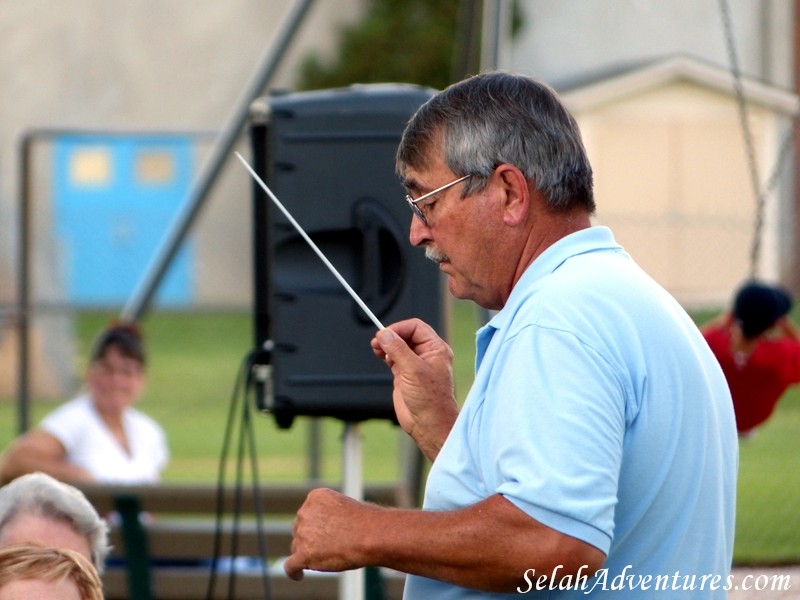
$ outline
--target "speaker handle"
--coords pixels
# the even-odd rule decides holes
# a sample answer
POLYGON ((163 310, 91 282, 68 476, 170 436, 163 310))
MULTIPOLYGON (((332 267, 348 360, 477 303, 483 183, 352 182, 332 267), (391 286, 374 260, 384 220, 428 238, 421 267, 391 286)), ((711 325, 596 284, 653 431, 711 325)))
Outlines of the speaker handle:
MULTIPOLYGON (((360 254, 362 263, 360 271, 362 276, 359 294, 377 315, 385 315, 397 300, 404 286, 407 267, 403 253, 404 236, 392 213, 374 198, 362 198, 355 203, 353 209, 353 221, 355 228, 359 231, 362 245, 360 254)), ((370 322, 358 311, 357 318, 364 323, 370 322)))

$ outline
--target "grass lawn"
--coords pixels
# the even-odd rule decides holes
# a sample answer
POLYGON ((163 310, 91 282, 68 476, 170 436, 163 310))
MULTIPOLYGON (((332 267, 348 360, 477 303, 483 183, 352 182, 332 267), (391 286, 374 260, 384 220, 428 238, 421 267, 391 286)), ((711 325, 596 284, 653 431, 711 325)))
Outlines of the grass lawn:
MULTIPOLYGON (((168 481, 207 482, 216 481, 220 455, 238 368, 253 343, 249 315, 222 313, 152 313, 142 323, 149 352, 148 387, 138 407, 158 420, 168 432, 172 458, 163 478, 168 481)), ((754 439, 742 443, 735 559, 737 563, 800 562, 800 434, 800 393, 794 392, 783 399, 775 416, 754 439)), ((266 482, 286 482, 306 480, 312 470, 309 459, 310 419, 298 418, 290 430, 280 430, 269 415, 256 414, 254 421, 260 479, 266 482)), ((359 426, 363 442, 363 471, 365 482, 393 481, 402 475, 400 432, 396 426, 383 421, 369 421, 359 426)), ((457 396, 462 400, 471 382, 474 356, 473 342, 478 316, 470 302, 454 302, 451 339, 457 359, 455 366, 457 396)), ((344 426, 337 420, 323 419, 319 422, 320 462, 317 470, 322 481, 337 482, 341 477, 341 438, 344 426)), ((97 332, 115 315, 107 313, 79 313, 74 324, 80 340, 76 369, 79 374, 85 366, 89 343, 97 332)), ((13 401, 0 401, 0 449, 15 435, 16 411, 13 401)), ((31 408, 31 423, 65 399, 36 400, 31 408)), ((235 465, 232 457, 228 464, 229 482, 235 465)), ((238 419, 233 441, 238 440, 238 419)), ((236 455, 235 443, 229 456, 236 455)), ((708 316, 696 316, 700 323, 708 316)))
MULTIPOLYGON (((797 564, 800 559, 800 456, 800 387, 794 387, 782 398, 770 420, 758 430, 754 438, 740 441, 740 462, 737 497, 737 516, 734 555, 734 564, 797 564)), ((698 323, 703 323, 714 315, 706 313, 693 316, 698 323)), ((800 319, 800 307, 795 307, 792 316, 796 324, 800 319)))
MULTIPOLYGON (((152 313, 141 322, 148 350, 147 387, 137 406, 159 421, 167 431, 172 457, 163 477, 167 481, 209 482, 216 480, 228 416, 240 363, 253 345, 249 313, 152 313)), ((309 448, 312 431, 310 418, 298 418, 290 430, 279 429, 268 414, 256 413, 253 419, 261 480, 280 482, 306 480, 311 472, 309 448)), ((363 474, 366 481, 392 481, 402 474, 399 456, 401 433, 397 426, 385 421, 368 421, 359 425, 363 446, 363 474)), ((320 443, 319 462, 315 469, 321 479, 336 482, 341 478, 341 462, 343 423, 332 419, 320 419, 315 434, 320 443)), ((468 382, 457 386, 461 395, 465 395, 471 375, 473 356, 473 327, 468 325, 477 318, 472 304, 455 302, 453 344, 460 356, 456 367, 457 377, 468 382)), ((76 316, 75 323, 79 355, 76 359, 76 378, 84 371, 92 339, 116 314, 84 311, 76 316)), ((4 448, 15 434, 17 420, 14 402, 0 400, 0 448, 4 448)), ((34 424, 64 399, 35 400, 30 408, 30 422, 34 424)), ((241 410, 236 415, 231 456, 236 456, 241 410)))
POLYGON ((800 563, 800 451, 800 392, 796 389, 787 394, 781 401, 774 415, 752 439, 742 441, 740 445, 740 468, 738 486, 737 526, 735 552, 735 562, 740 564, 757 563, 800 563))

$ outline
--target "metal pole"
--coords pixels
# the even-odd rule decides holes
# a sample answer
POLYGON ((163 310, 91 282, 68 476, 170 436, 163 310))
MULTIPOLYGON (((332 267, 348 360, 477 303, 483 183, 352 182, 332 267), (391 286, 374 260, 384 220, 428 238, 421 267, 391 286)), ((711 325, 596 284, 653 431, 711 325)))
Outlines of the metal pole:
POLYGON ((30 135, 26 134, 22 139, 20 158, 20 202, 19 209, 18 304, 16 317, 18 334, 18 433, 23 434, 29 428, 30 362, 30 346, 29 342, 30 322, 30 215, 30 175, 29 171, 30 135))
MULTIPOLYGON (((346 422, 344 428, 343 451, 343 477, 342 490, 344 494, 359 501, 363 499, 362 441, 357 424, 346 422)), ((339 600, 363 600, 365 596, 365 569, 357 569, 343 572, 340 576, 339 583, 339 600)))
POLYGON ((186 202, 171 226, 153 260, 120 315, 123 320, 136 321, 146 312, 162 279, 189 231, 222 167, 229 156, 248 118, 250 105, 262 92, 274 73, 313 0, 296 0, 287 16, 285 24, 278 28, 278 34, 263 56, 259 68, 239 100, 202 170, 193 184, 186 202))
MULTIPOLYGON (((794 132, 793 137, 794 152, 793 167, 792 205, 793 213, 792 222, 789 227, 792 234, 792 248, 791 257, 789 261, 788 282, 789 287, 795 295, 800 294, 800 128, 797 123, 793 123, 794 132)), ((793 58, 795 67, 794 78, 794 93, 800 93, 800 71, 800 34, 800 0, 794 0, 793 4, 794 20, 793 24, 794 38, 793 58)))
POLYGON ((456 44, 451 71, 451 81, 458 81, 470 74, 476 72, 480 67, 481 41, 482 0, 460 0, 459 5, 456 44))
POLYGON ((484 0, 483 9, 483 20, 481 50, 481 71, 486 71, 509 68, 508 43, 511 19, 511 3, 500 0, 484 0))

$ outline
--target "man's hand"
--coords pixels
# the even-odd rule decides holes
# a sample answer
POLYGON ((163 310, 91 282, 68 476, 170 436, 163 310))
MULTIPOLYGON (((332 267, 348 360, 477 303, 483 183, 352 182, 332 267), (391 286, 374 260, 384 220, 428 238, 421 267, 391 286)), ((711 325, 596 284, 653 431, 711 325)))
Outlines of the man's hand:
POLYGON ((437 456, 458 414, 458 408, 455 400, 452 369, 453 355, 451 348, 442 340, 430 326, 417 319, 411 319, 393 324, 377 333, 371 343, 374 353, 390 367, 394 376, 393 402, 399 424, 415 441, 423 453, 432 461, 437 456))
POLYGON ((321 488, 311 491, 296 516, 293 528, 293 540, 291 548, 291 554, 284 563, 284 570, 289 577, 295 580, 302 579, 304 569, 335 572, 358 568, 367 565, 360 564, 358 554, 359 542, 363 537, 368 518, 370 512, 382 510, 376 506, 359 502, 330 489, 321 488))

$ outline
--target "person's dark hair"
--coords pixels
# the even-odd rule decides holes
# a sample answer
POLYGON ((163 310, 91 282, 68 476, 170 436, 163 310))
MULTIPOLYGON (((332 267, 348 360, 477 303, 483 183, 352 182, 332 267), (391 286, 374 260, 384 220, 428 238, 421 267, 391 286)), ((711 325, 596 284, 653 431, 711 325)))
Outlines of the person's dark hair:
POLYGON ((532 78, 503 72, 491 72, 471 77, 450 86, 430 99, 419 108, 406 126, 396 157, 396 170, 402 178, 407 167, 421 169, 436 143, 441 143, 446 166, 457 175, 474 175, 464 185, 463 196, 482 190, 494 170, 500 163, 509 163, 520 169, 528 180, 542 193, 551 209, 564 212, 580 206, 594 213, 593 180, 592 170, 576 122, 550 87, 532 78))
POLYGON ((115 348, 124 356, 138 361, 144 367, 146 363, 146 355, 141 334, 138 327, 132 323, 120 323, 114 322, 95 339, 89 361, 93 364, 102 359, 111 347, 115 348))
POLYGON ((777 321, 788 313, 792 306, 792 299, 788 292, 778 287, 752 281, 744 284, 736 293, 733 306, 733 315, 745 338, 754 339, 774 326, 777 321))

